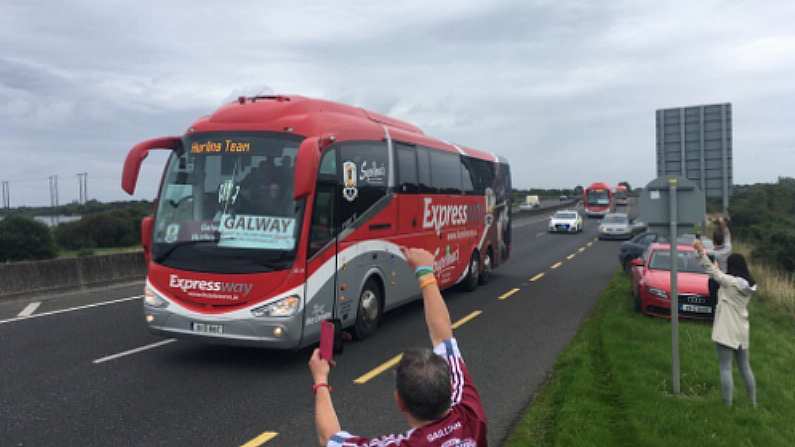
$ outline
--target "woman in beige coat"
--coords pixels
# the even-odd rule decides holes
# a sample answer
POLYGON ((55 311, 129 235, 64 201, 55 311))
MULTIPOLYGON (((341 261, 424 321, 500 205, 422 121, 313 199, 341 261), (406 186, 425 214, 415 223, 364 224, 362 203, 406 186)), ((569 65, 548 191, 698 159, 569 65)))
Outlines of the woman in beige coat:
POLYGON ((734 357, 745 383, 752 404, 756 407, 756 388, 755 379, 749 363, 749 323, 747 306, 757 286, 749 271, 744 257, 739 254, 731 254, 727 260, 727 269, 726 274, 708 259, 703 245, 699 239, 692 244, 699 254, 700 262, 710 277, 720 285, 712 332, 712 339, 716 344, 719 358, 722 396, 726 405, 731 406, 733 390, 732 367, 732 357, 734 357))

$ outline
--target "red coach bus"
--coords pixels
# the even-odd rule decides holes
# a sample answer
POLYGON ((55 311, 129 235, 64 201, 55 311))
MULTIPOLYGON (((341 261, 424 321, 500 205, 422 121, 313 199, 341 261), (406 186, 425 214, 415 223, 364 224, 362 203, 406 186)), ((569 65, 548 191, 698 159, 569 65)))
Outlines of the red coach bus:
POLYGON ((628 190, 624 184, 616 186, 614 194, 614 202, 616 206, 626 206, 628 203, 628 190))
POLYGON ((612 196, 610 187, 605 183, 598 182, 590 184, 584 191, 583 196, 583 200, 585 212, 589 217, 602 217, 610 212, 612 208, 612 196))
POLYGON ((424 247, 436 255, 434 268, 442 289, 461 283, 469 290, 486 281, 492 269, 508 259, 511 244, 510 169, 506 161, 490 153, 453 145, 430 137, 411 124, 351 106, 296 96, 260 96, 240 99, 195 122, 183 136, 152 139, 133 146, 125 162, 121 187, 132 195, 141 163, 151 149, 171 150, 156 202, 156 214, 142 221, 142 240, 148 265, 144 302, 144 315, 152 332, 165 336, 191 338, 286 349, 304 347, 319 340, 321 320, 332 319, 361 339, 376 331, 384 312, 420 297, 416 279, 398 248, 404 246, 424 247))

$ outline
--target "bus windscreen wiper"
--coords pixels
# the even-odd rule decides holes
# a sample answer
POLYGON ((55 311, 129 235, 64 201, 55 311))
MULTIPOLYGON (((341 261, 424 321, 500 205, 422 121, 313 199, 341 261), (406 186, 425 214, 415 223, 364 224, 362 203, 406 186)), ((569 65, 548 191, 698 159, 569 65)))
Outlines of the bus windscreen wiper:
POLYGON ((167 258, 178 248, 190 245, 196 245, 202 243, 207 243, 209 242, 214 243, 218 242, 219 238, 204 240, 189 240, 176 242, 171 245, 165 252, 154 258, 155 262, 161 262, 167 258))

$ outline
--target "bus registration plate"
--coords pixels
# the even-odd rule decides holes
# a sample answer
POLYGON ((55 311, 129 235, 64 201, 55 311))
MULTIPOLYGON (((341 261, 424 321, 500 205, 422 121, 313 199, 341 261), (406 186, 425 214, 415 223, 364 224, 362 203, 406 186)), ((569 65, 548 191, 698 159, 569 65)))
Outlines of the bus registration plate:
POLYGON ((217 324, 209 324, 196 322, 192 322, 192 330, 195 332, 205 333, 212 334, 223 334, 223 325, 217 324))

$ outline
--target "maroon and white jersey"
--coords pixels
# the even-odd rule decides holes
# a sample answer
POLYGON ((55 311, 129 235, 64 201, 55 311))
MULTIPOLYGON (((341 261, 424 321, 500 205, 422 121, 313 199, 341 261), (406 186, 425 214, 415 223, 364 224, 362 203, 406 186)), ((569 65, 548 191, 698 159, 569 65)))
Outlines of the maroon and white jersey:
POLYGON ((327 443, 327 447, 478 447, 487 446, 486 429, 486 419, 478 392, 474 386, 462 358, 455 338, 443 342, 434 348, 434 352, 445 359, 449 365, 452 385, 451 410, 446 416, 422 427, 400 434, 387 435, 376 438, 365 438, 342 431, 333 435, 327 443))

